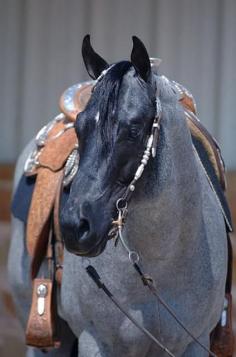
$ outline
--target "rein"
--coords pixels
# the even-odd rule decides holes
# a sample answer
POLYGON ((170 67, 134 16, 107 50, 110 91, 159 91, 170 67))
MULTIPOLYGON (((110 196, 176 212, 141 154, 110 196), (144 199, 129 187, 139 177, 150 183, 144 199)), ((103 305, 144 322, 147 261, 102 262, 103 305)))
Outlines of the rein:
MULTIPOLYGON (((139 254, 135 251, 130 249, 125 240, 122 232, 128 212, 128 204, 135 190, 136 182, 140 179, 151 156, 155 159, 160 130, 161 114, 162 112, 160 100, 156 96, 156 113, 149 138, 148 138, 146 147, 140 164, 131 182, 128 186, 123 196, 118 199, 116 203, 116 206, 118 213, 117 219, 112 221, 113 226, 109 233, 109 238, 114 238, 121 241, 128 254, 129 260, 140 277, 144 285, 148 287, 150 291, 161 304, 192 339, 204 350, 208 352, 209 356, 217 357, 216 354, 211 351, 196 338, 192 333, 177 316, 170 306, 169 306, 159 294, 152 277, 148 274, 144 274, 138 263, 140 259, 139 254)), ((170 356, 175 357, 175 355, 147 330, 134 319, 120 304, 101 280, 100 276, 93 266, 89 265, 86 270, 91 279, 96 283, 99 288, 101 288, 117 307, 120 310, 127 316, 129 320, 133 322, 136 326, 156 344, 170 356)))

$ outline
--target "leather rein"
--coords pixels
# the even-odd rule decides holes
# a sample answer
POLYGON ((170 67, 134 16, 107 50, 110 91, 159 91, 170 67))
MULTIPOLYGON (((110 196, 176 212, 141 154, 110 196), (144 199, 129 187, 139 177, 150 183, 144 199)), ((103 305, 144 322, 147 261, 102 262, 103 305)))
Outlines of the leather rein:
MULTIPOLYGON (((173 310, 164 300, 159 294, 154 281, 152 277, 148 274, 144 274, 139 264, 139 254, 135 251, 130 249, 124 238, 122 233, 128 212, 128 203, 129 203, 136 186, 137 181, 140 179, 151 156, 155 158, 156 154, 156 150, 159 138, 161 117, 162 112, 161 103, 158 97, 156 97, 156 113, 149 138, 148 137, 146 148, 145 148, 141 162, 137 169, 133 179, 127 188, 123 196, 116 201, 116 207, 118 214, 117 219, 112 221, 112 227, 109 233, 109 238, 114 238, 121 241, 121 242, 128 254, 129 260, 143 282, 144 286, 148 287, 151 292, 155 297, 183 329, 202 349, 209 353, 209 356, 216 357, 216 354, 211 351, 196 338, 193 334, 177 316, 173 310)), ((85 268, 88 274, 97 285, 99 289, 100 287, 117 307, 121 311, 126 315, 128 319, 134 323, 143 333, 170 356, 174 357, 176 356, 146 329, 141 325, 124 309, 102 281, 97 271, 92 265, 89 265, 85 268)))

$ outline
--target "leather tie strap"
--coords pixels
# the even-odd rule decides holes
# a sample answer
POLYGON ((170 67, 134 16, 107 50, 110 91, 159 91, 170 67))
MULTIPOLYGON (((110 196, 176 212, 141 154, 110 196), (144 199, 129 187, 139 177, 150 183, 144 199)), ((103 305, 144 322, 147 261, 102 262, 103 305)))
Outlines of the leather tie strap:
POLYGON ((47 349, 51 347, 59 347, 60 343, 55 339, 55 316, 54 311, 55 307, 53 301, 53 282, 49 279, 34 279, 33 284, 32 303, 29 317, 26 330, 26 341, 27 345, 28 345, 44 349, 47 349))
POLYGON ((50 227, 50 218, 58 187, 62 181, 63 175, 63 170, 53 172, 46 168, 39 168, 34 191, 33 194, 28 218, 26 232, 26 237, 27 249, 30 256, 33 257, 32 266, 32 279, 36 276, 41 263, 46 254, 50 227))

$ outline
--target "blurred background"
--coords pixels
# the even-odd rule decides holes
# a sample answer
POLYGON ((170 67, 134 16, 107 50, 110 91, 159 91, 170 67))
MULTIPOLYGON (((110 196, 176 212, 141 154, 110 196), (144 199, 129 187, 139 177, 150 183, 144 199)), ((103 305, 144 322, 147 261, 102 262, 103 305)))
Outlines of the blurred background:
MULTIPOLYGON (((227 168, 228 186, 228 195, 235 225, 236 219, 236 121, 235 115, 236 89, 236 0, 230 0, 68 0, 0 0, 0 121, 1 125, 0 132, 0 357, 13 357, 17 351, 18 357, 24 357, 24 335, 16 318, 8 286, 5 266, 10 237, 10 203, 12 180, 15 162, 23 147, 43 125, 53 118, 59 112, 58 103, 60 96, 65 89, 75 83, 88 79, 81 59, 81 43, 85 34, 90 33, 94 48, 109 62, 115 62, 124 59, 129 59, 132 47, 131 36, 136 34, 145 44, 151 57, 159 57, 163 60, 160 68, 160 72, 186 86, 193 94, 196 100, 200 119, 220 143, 227 168)), ((234 287, 234 303, 236 307, 236 296, 234 287)), ((235 236, 232 240, 235 246, 235 236)))

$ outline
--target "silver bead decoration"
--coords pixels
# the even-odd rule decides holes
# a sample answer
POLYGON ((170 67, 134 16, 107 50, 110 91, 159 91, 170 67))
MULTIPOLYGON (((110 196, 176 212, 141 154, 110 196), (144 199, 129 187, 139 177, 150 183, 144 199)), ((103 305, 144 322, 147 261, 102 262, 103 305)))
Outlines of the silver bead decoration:
MULTIPOLYGON (((153 142, 154 138, 153 132, 149 137, 146 148, 143 155, 141 162, 141 164, 138 168, 135 174, 134 179, 136 181, 141 177, 144 170, 144 168, 147 164, 151 154, 151 150, 152 150, 152 154, 154 158, 153 146, 153 142)), ((158 130, 160 126, 159 127, 159 123, 155 121, 153 124, 153 125, 152 132, 153 130, 153 129, 158 130)), ((132 191, 131 189, 131 185, 130 188, 131 192, 132 191)))
POLYGON ((152 157, 155 158, 156 156, 156 148, 153 147, 152 150, 152 157))
POLYGON ((147 150, 151 148, 152 147, 153 139, 153 134, 151 134, 148 140, 147 146, 147 150))
POLYGON ((156 117, 159 117, 161 112, 162 112, 162 109, 161 102, 158 96, 156 98, 156 117))
POLYGON ((160 124, 157 122, 156 121, 153 125, 153 129, 154 128, 160 129, 160 124))
POLYGON ((135 187, 132 183, 129 188, 131 192, 132 190, 132 193, 135 189, 135 187))
POLYGON ((141 177, 144 170, 144 164, 141 164, 138 168, 135 174, 135 175, 134 179, 137 180, 141 177))

